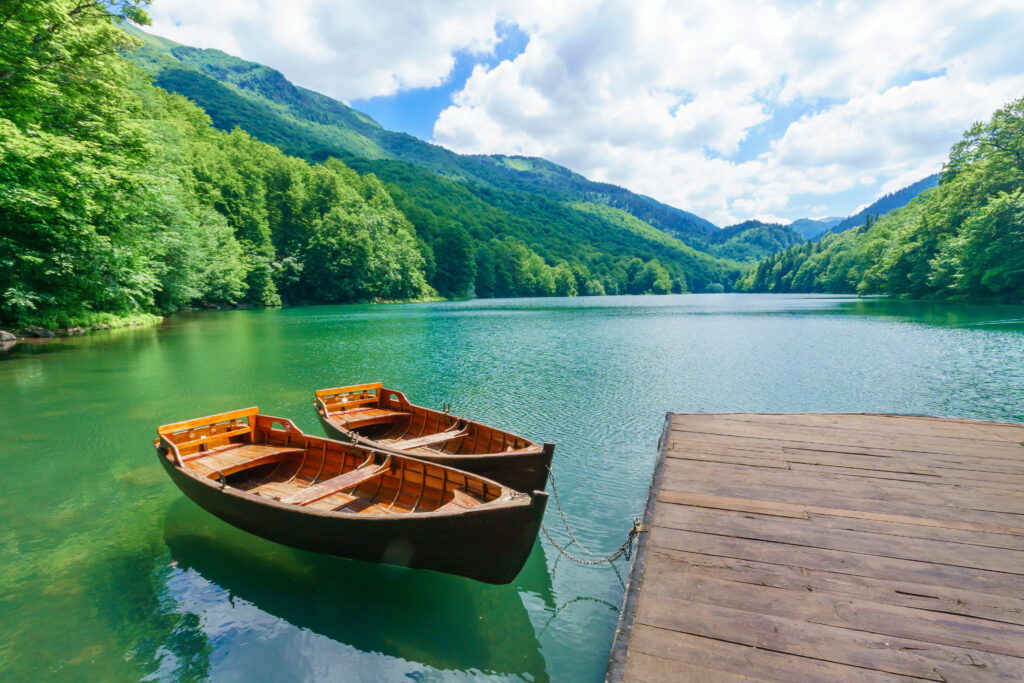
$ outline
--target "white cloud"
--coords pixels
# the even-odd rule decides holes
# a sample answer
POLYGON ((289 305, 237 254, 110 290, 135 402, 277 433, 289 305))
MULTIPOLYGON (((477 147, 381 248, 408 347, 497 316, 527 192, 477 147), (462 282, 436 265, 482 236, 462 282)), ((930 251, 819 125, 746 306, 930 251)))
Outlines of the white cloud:
MULTIPOLYGON (((533 33, 528 49, 513 61, 475 72, 434 126, 435 141, 463 152, 518 153, 544 156, 591 177, 621 184, 724 224, 750 216, 787 216, 791 196, 818 195, 812 202, 821 206, 828 196, 857 188, 889 190, 938 170, 949 148, 967 125, 1024 93, 1024 65, 1017 42, 993 42, 985 30, 996 20, 1005 35, 1024 33, 1024 11, 980 3, 884 2, 872 7, 858 3, 818 3, 787 10, 786 3, 630 3, 616 0, 603 3, 571 27, 533 33), (808 113, 776 132, 764 152, 753 158, 737 153, 748 137, 769 135, 761 127, 776 109, 807 102, 808 113)), ((849 207, 828 206, 828 211, 844 213, 849 207)))
POLYGON ((522 54, 489 68, 480 64, 434 125, 434 140, 460 152, 541 155, 594 179, 617 183, 724 224, 754 216, 797 218, 798 206, 815 206, 815 213, 843 214, 850 210, 831 201, 833 195, 885 194, 938 169, 963 129, 1024 92, 1024 12, 1018 0, 883 0, 877 3, 720 0, 715 3, 681 3, 668 0, 575 0, 451 0, 442 3, 360 2, 353 0, 159 0, 152 9, 156 33, 201 47, 214 47, 276 67, 297 83, 348 101, 445 83, 460 51, 490 54, 499 39, 497 27, 502 21, 517 24, 530 38, 522 54))
POLYGON ((160 0, 150 10, 155 33, 196 47, 210 47, 275 67, 300 85, 346 100, 393 94, 401 89, 431 87, 442 84, 455 64, 455 52, 485 53, 491 51, 498 39, 495 26, 503 14, 501 7, 465 0, 456 0, 438 5, 410 2, 361 2, 354 0, 160 0))

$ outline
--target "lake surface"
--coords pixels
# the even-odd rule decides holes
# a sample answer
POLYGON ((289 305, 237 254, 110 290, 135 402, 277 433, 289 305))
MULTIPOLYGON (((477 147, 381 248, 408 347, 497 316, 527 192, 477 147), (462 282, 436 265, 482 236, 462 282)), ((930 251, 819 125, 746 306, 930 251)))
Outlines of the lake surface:
MULTIPOLYGON (((512 585, 492 586, 429 572, 353 562, 289 549, 245 534, 207 514, 183 497, 160 470, 151 442, 158 424, 254 405, 321 435, 311 400, 315 388, 381 380, 423 406, 451 402, 454 412, 557 445, 553 472, 578 540, 594 552, 617 549, 644 504, 666 411, 867 411, 1024 421, 1024 307, 951 305, 800 295, 690 295, 686 296, 500 300, 401 306, 345 306, 209 313, 173 317, 161 328, 110 332, 44 344, 19 344, 0 359, 0 674, 3 680, 443 680, 477 678, 578 681, 602 679, 629 563, 588 569, 561 558, 546 540, 538 540, 526 568, 512 585)), ((552 499, 545 521, 559 543, 567 540, 552 499)))

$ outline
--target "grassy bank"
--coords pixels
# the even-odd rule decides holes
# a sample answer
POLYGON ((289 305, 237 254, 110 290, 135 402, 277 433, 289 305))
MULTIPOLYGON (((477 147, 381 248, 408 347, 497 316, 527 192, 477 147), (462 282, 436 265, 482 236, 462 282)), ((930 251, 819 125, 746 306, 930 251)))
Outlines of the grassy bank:
POLYGON ((75 330, 72 334, 86 333, 91 331, 132 327, 151 327, 159 324, 163 321, 163 317, 155 314, 145 313, 118 314, 106 312, 100 313, 90 313, 82 315, 34 320, 30 325, 10 325, 3 328, 19 336, 39 336, 18 333, 28 327, 36 327, 48 330, 58 336, 64 336, 71 330, 75 330))

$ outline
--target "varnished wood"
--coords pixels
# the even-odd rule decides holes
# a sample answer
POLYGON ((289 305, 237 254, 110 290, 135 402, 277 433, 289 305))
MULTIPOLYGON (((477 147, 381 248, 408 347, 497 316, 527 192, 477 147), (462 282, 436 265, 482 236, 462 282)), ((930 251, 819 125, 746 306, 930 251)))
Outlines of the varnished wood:
POLYGON ((168 434, 198 427, 245 418, 249 418, 259 413, 258 407, 251 407, 245 409, 224 413, 218 415, 210 416, 164 425, 158 428, 158 434, 168 434))
POLYGON ((523 437, 454 415, 412 404, 401 392, 383 387, 381 383, 370 383, 315 391, 315 406, 322 425, 328 436, 469 471, 501 482, 514 489, 524 491, 545 490, 554 445, 541 445, 523 437))
POLYGON ((280 499, 283 503, 299 505, 305 505, 342 491, 354 488, 383 474, 390 464, 390 459, 381 465, 369 465, 337 475, 328 480, 306 488, 299 492, 280 499))
POLYGON ((306 435, 289 420, 262 415, 254 408, 161 426, 155 444, 163 467, 183 492, 210 512, 250 532, 294 547, 356 559, 432 569, 492 583, 506 583, 514 579, 533 547, 548 496, 544 492, 520 493, 498 482, 468 472, 361 445, 306 435))
POLYGON ((1024 425, 895 415, 787 414, 668 415, 645 519, 650 531, 640 535, 608 670, 608 680, 732 680, 736 677, 771 680, 971 680, 1024 679, 1024 425))
POLYGON ((430 435, 413 439, 394 441, 388 444, 389 448, 396 450, 409 451, 416 448, 438 444, 462 437, 466 435, 466 429, 450 431, 447 430, 430 435))

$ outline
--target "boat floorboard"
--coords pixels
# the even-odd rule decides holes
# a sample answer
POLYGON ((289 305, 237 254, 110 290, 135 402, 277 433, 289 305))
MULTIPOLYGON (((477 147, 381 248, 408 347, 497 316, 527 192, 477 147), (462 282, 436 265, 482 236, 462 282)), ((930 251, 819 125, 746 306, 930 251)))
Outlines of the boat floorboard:
POLYGON ((649 532, 641 533, 607 670, 609 681, 856 680, 1024 680, 1024 425, 910 416, 851 414, 668 414, 644 519, 649 532))

